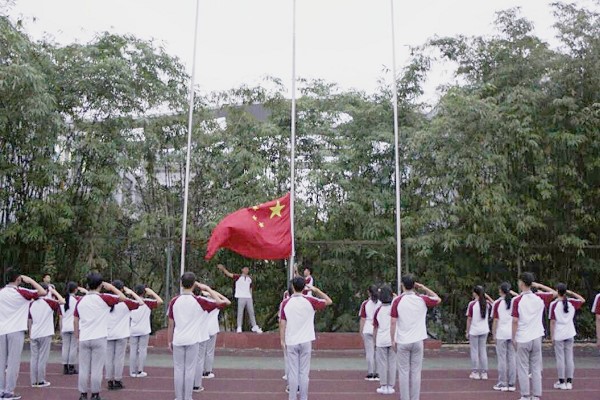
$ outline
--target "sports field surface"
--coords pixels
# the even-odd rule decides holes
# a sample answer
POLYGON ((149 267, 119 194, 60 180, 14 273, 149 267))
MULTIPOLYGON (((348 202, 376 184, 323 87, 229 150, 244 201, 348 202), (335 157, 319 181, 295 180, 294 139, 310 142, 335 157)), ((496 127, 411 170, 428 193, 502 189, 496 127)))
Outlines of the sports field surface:
MULTIPOLYGON (((194 394, 194 399, 237 400, 286 400, 285 383, 282 379, 282 361, 277 352, 271 351, 249 350, 245 351, 221 351, 217 354, 216 377, 204 381, 205 392, 194 394)), ((491 390, 496 378, 495 370, 491 369, 489 381, 473 381, 468 379, 468 354, 464 348, 447 348, 440 351, 427 352, 424 367, 421 400, 432 400, 519 399, 519 393, 501 393, 491 390)), ((397 399, 399 394, 388 396, 376 394, 377 382, 364 381, 364 361, 359 352, 335 352, 319 351, 313 356, 309 396, 310 400, 364 400, 388 398, 397 399)), ((591 348, 577 350, 576 361, 577 367, 573 391, 562 391, 551 389, 556 376, 550 350, 545 350, 544 358, 543 400, 585 400, 600 399, 600 358, 597 351, 591 348)), ((117 392, 104 390, 101 395, 103 399, 114 400, 170 400, 174 398, 170 353, 161 349, 152 349, 149 357, 147 371, 149 376, 145 378, 124 378, 125 389, 117 392)), ((28 353, 24 352, 17 392, 21 394, 24 400, 51 400, 78 399, 77 376, 64 376, 54 348, 46 379, 53 385, 46 388, 32 388, 28 386, 29 376, 28 353)), ((493 352, 490 348, 490 367, 494 366, 493 352)))

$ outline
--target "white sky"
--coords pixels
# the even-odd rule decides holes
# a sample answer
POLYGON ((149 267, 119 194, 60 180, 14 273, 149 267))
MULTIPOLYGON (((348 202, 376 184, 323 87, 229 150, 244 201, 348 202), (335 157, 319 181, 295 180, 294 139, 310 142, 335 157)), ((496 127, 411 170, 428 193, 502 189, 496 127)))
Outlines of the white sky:
MULTIPOLYGON (((266 75, 280 77, 288 87, 291 74, 291 20, 292 0, 200 0, 201 14, 200 19, 197 73, 197 84, 205 91, 230 89, 243 83, 256 84, 266 75)), ((297 0, 297 75, 306 78, 321 78, 339 83, 342 87, 373 91, 377 86, 377 79, 383 76, 383 68, 391 65, 390 0, 297 0)), ((36 39, 46 35, 63 44, 75 41, 85 42, 101 31, 132 34, 145 39, 155 39, 164 45, 168 52, 181 58, 189 71, 191 67, 195 10, 195 0, 17 0, 10 13, 13 18, 24 17, 27 31, 36 39)), ((549 0, 440 0, 406 1, 395 0, 395 9, 398 67, 404 66, 408 58, 407 45, 418 45, 434 35, 443 36, 461 34, 474 35, 491 34, 495 11, 521 5, 524 15, 535 22, 537 32, 543 39, 552 41, 554 34, 551 27, 553 20, 549 0)), ((437 70, 432 80, 442 82, 449 71, 437 70)))

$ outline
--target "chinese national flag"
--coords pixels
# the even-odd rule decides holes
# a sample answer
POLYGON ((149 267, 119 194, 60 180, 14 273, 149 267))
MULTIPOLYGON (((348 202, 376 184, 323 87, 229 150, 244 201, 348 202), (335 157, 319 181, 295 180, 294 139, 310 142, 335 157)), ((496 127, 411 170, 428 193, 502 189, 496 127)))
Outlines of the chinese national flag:
POLYGON ((208 243, 205 259, 211 259, 220 248, 227 248, 245 257, 256 259, 284 259, 289 257, 291 252, 290 195, 289 193, 283 197, 257 206, 241 209, 225 217, 214 229, 208 243))

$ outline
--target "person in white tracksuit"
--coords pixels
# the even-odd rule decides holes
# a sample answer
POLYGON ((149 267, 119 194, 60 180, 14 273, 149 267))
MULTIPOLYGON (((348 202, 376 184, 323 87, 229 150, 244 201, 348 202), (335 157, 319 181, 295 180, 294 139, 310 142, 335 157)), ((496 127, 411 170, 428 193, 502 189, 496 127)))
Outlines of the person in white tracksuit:
POLYGON ((253 291, 253 282, 252 278, 249 274, 249 267, 242 267, 242 274, 232 274, 223 264, 218 264, 217 268, 225 275, 235 281, 235 289, 234 296, 237 301, 237 333, 242 333, 242 329, 244 312, 247 311, 251 326, 251 331, 257 333, 263 333, 262 329, 257 325, 256 321, 252 295, 253 291))
POLYGON ((558 381, 554 385, 554 389, 567 390, 573 390, 574 368, 575 370, 573 351, 574 338, 576 335, 576 331, 574 323, 574 318, 577 310, 581 308, 586 300, 580 295, 567 289, 566 283, 558 283, 557 288, 558 298, 551 303, 549 314, 551 335, 554 345, 558 377, 558 381))
POLYGON ((151 289, 143 285, 139 284, 134 286, 134 292, 142 299, 144 304, 140 305, 137 309, 131 311, 130 316, 130 363, 129 361, 130 376, 136 378, 142 378, 148 376, 144 369, 145 362, 147 355, 147 351, 150 333, 151 333, 151 312, 163 304, 162 298, 151 289))
POLYGON ((368 290, 369 299, 365 300, 361 305, 359 313, 360 320, 359 331, 364 343, 365 353, 367 364, 367 374, 364 380, 371 381, 379 381, 379 376, 377 373, 377 368, 375 356, 375 348, 373 330, 373 320, 376 310, 381 306, 381 302, 379 300, 379 289, 377 285, 371 285, 368 290))
POLYGON ((87 290, 78 286, 76 282, 68 282, 65 291, 65 303, 60 306, 60 326, 62 342, 62 349, 63 375, 73 375, 78 374, 76 367, 78 354, 77 349, 78 344, 74 334, 74 313, 76 305, 81 297, 77 296, 78 292, 85 295, 87 290))
POLYGON ((514 345, 512 342, 512 298, 518 294, 512 291, 510 283, 504 281, 499 288, 499 298, 494 302, 492 307, 493 323, 492 329, 493 337, 496 343, 496 349, 498 364, 498 381, 492 388, 497 391, 508 391, 512 392, 516 391, 516 357, 514 345))

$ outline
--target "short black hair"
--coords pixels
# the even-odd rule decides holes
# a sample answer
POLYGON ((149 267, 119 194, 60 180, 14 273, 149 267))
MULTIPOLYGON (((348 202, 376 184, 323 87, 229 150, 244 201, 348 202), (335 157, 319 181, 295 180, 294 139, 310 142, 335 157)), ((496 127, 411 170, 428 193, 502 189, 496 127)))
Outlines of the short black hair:
POLYGON ((415 281, 413 276, 409 274, 402 276, 401 280, 402 284, 406 290, 412 290, 414 287, 415 281))
POLYGON ((196 276, 193 272, 189 272, 189 271, 184 273, 181 277, 181 285, 186 289, 191 289, 194 285, 196 281, 196 276))
POLYGON ((51 277, 52 276, 48 273, 46 273, 42 275, 42 279, 43 279, 47 276, 51 277))
POLYGON ((535 277, 533 273, 529 272, 525 272, 521 274, 519 279, 528 287, 531 287, 532 283, 535 281, 535 277))
POLYGON ((135 293, 139 296, 141 296, 145 294, 146 286, 142 284, 136 284, 133 289, 135 293))
POLYGON ((293 287, 295 292, 302 292, 304 289, 306 284, 305 283, 305 279, 302 277, 294 277, 291 282, 292 286, 293 287))
POLYGON ((95 290, 99 288, 102 284, 104 282, 103 278, 101 274, 96 272, 92 272, 87 275, 86 279, 88 288, 91 290, 95 290))
POLYGON ((304 266, 304 270, 309 270, 309 271, 312 276, 313 271, 313 267, 311 266, 304 266))
POLYGON ((5 283, 8 284, 14 282, 18 279, 21 274, 16 268, 10 268, 6 270, 5 277, 5 283))
POLYGON ((120 290, 122 290, 124 287, 125 286, 123 281, 121 280, 114 280, 112 283, 112 285, 116 288, 120 290))
POLYGON ((393 299, 393 292, 390 286, 388 285, 383 285, 379 290, 379 300, 384 304, 388 304, 392 303, 393 299))

